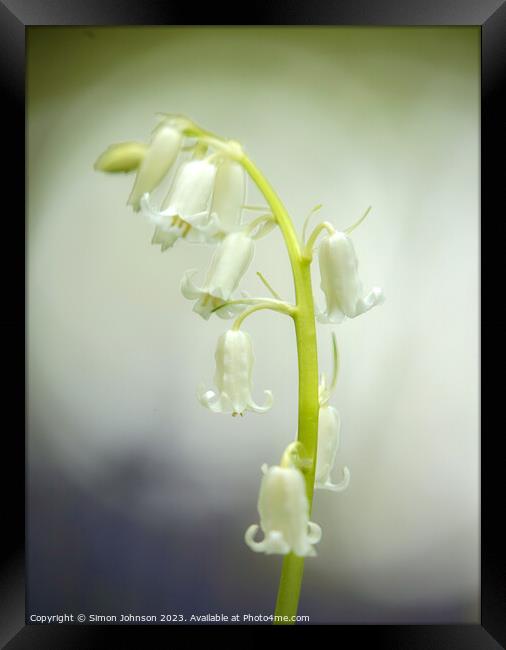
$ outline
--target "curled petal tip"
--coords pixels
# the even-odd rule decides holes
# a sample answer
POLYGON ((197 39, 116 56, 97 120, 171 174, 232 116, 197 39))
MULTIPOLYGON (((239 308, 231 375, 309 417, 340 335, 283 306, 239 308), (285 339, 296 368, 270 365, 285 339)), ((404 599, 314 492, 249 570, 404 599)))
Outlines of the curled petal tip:
POLYGON ((255 523, 254 525, 249 526, 245 533, 244 539, 246 543, 252 550, 256 552, 260 552, 264 551, 265 547, 265 539, 260 542, 256 542, 254 538, 259 528, 255 523))
POLYGON ((339 483, 337 487, 338 487, 340 491, 345 490, 348 486, 350 482, 351 474, 347 466, 346 465, 343 469, 343 478, 341 482, 339 483))
POLYGON ((322 535, 322 531, 321 527, 317 524, 313 522, 308 522, 308 535, 307 539, 310 544, 314 544, 318 543, 321 539, 322 535))
POLYGON ((340 483, 334 484, 329 480, 325 483, 316 485, 321 489, 326 489, 330 491, 337 492, 341 492, 347 489, 349 485, 351 475, 349 470, 346 465, 343 469, 343 478, 340 483))
POLYGON ((222 412, 221 400, 215 391, 211 390, 207 390, 200 386, 197 392, 197 397, 200 403, 205 407, 214 412, 218 413, 222 412))
POLYGON ((264 393, 266 397, 266 403, 262 406, 257 405, 253 400, 249 406, 249 408, 254 411, 258 413, 262 413, 268 411, 272 406, 274 401, 272 391, 268 390, 265 390, 264 393))

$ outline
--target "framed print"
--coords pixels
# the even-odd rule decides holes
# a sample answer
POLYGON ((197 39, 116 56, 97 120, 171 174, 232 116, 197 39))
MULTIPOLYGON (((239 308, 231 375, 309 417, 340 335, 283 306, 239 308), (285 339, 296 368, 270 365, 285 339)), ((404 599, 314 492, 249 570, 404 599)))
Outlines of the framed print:
POLYGON ((384 647, 498 648, 506 643, 504 566, 497 513, 500 482, 496 436, 486 434, 480 379, 481 359, 481 222, 497 205, 502 169, 493 156, 502 150, 505 5, 490 1, 473 7, 456 3, 353 3, 267 8, 247 26, 213 19, 216 24, 190 25, 185 15, 154 3, 4 3, 0 7, 5 53, 2 76, 6 106, 5 188, 11 199, 4 275, 7 289, 8 385, 3 397, 9 418, 7 441, 10 549, 4 559, 3 640, 7 648, 41 647, 62 648, 155 643, 155 637, 211 626, 218 629, 339 626, 337 634, 384 647))

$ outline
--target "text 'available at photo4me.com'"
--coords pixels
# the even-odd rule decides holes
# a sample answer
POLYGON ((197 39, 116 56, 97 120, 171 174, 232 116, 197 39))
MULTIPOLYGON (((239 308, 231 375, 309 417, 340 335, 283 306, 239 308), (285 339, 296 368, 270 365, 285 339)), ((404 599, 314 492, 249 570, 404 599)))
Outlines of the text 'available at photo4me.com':
POLYGON ((29 624, 130 624, 134 623, 167 624, 205 624, 214 623, 237 624, 260 623, 271 624, 275 622, 280 623, 308 623, 310 619, 308 615, 286 616, 278 616, 270 614, 237 613, 233 614, 211 613, 192 614, 188 615, 173 613, 166 613, 146 615, 138 615, 130 613, 112 614, 108 615, 93 613, 85 614, 59 613, 50 615, 38 614, 31 614, 29 618, 29 624))

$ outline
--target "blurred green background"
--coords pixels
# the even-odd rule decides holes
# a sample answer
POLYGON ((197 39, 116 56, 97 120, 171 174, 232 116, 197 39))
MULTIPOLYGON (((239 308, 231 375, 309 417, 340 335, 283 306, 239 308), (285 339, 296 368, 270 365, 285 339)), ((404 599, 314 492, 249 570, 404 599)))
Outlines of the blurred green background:
MULTIPOLYGON (((335 472, 345 463, 351 470, 351 485, 343 495, 317 491, 312 519, 324 528, 317 558, 307 560, 300 612, 316 623, 479 622, 479 500, 478 317, 480 28, 28 28, 28 290, 29 558, 28 613, 82 612, 87 613, 271 613, 282 559, 253 554, 242 541, 246 526, 259 520, 256 509, 261 463, 275 464, 296 430, 297 390, 295 339, 289 320, 264 312, 248 320, 256 356, 253 396, 259 401, 265 388, 274 391, 275 403, 270 413, 235 419, 210 413, 199 405, 194 394, 200 381, 212 387, 215 342, 228 324, 218 319, 202 320, 178 291, 183 270, 206 269, 212 251, 207 247, 179 245, 165 254, 150 244, 152 227, 125 206, 134 177, 94 173, 93 161, 110 143, 131 139, 147 140, 158 111, 184 113, 212 131, 237 139, 274 185, 299 228, 311 207, 323 203, 319 217, 345 229, 371 204, 371 216, 353 233, 364 288, 381 285, 388 299, 383 306, 336 328, 342 365, 334 403, 342 417, 342 441, 335 472)), ((260 241, 243 289, 265 295, 254 271, 261 270, 286 300, 293 297, 289 264, 278 232, 260 241)), ((319 325, 320 369, 329 370, 331 362, 330 327, 319 325)), ((313 281, 317 305, 323 305, 316 265, 313 281)), ((248 203, 261 201, 250 187, 248 203)))

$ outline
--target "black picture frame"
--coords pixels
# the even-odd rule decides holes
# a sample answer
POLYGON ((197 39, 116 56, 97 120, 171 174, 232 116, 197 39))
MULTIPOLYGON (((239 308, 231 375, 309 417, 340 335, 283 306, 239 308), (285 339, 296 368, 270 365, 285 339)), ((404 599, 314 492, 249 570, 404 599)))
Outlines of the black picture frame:
MULTIPOLYGON (((7 367, 4 371, 5 388, 2 392, 4 422, 3 453, 4 537, 7 547, 2 556, 0 610, 0 642, 10 650, 26 648, 68 648, 157 647, 154 635, 172 636, 176 630, 193 632, 201 627, 147 626, 25 625, 24 593, 25 481, 24 415, 25 393, 24 219, 21 210, 25 193, 24 128, 25 80, 25 39, 27 27, 38 25, 187 25, 198 15, 200 25, 209 17, 214 25, 239 24, 239 17, 214 5, 199 11, 161 0, 90 0, 81 2, 66 0, 0 0, 0 41, 3 45, 0 79, 4 118, 2 166, 5 198, 12 197, 12 205, 3 218, 7 230, 2 258, 4 311, 1 322, 7 367)), ((503 156, 506 103, 502 95, 506 74, 506 3, 496 0, 352 0, 317 0, 307 3, 296 0, 275 3, 259 2, 247 7, 251 25, 369 25, 373 26, 476 25, 481 27, 482 46, 481 207, 482 221, 491 220, 505 184, 503 156)), ((481 494, 481 625, 369 626, 339 626, 334 641, 342 643, 348 635, 352 642, 388 648, 438 648, 468 650, 506 647, 506 572, 501 527, 501 478, 500 431, 493 431, 491 420, 492 393, 482 394, 481 494)), ((489 256, 481 269, 484 279, 491 278, 500 257, 489 256)), ((486 341, 501 341, 492 330, 503 322, 491 313, 491 331, 486 341)), ((276 634, 294 634, 294 628, 270 628, 276 634)), ((297 628, 297 633, 308 634, 309 627, 297 628)))

